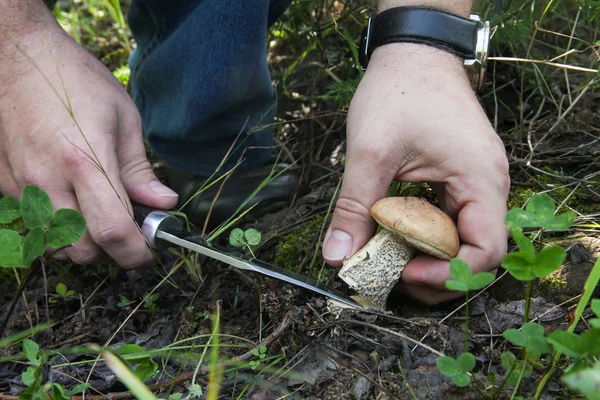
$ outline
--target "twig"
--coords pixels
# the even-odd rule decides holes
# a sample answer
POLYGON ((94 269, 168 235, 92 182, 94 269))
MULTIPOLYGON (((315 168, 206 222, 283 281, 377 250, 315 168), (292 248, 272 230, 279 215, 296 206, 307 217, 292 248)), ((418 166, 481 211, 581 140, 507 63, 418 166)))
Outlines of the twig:
POLYGON ((268 336, 263 339, 260 343, 257 348, 251 350, 235 358, 241 361, 246 361, 254 356, 253 351, 259 350, 263 346, 267 347, 271 345, 290 328, 295 318, 301 309, 292 311, 288 311, 279 326, 268 336))
POLYGON ((341 319, 343 320, 336 320, 324 325, 320 326, 320 328, 326 328, 334 325, 341 324, 351 324, 364 326, 373 329, 395 336, 399 337, 417 346, 420 346, 429 351, 439 356, 444 356, 443 353, 408 336, 399 332, 369 323, 361 321, 353 320, 341 319))
MULTIPOLYGON (((124 399, 133 398, 134 394, 128 390, 124 392, 117 392, 104 395, 96 395, 76 396, 72 396, 70 400, 95 400, 118 399, 124 399)), ((191 379, 193 373, 185 373, 176 378, 157 383, 153 385, 149 385, 148 388, 151 392, 156 392, 170 387, 170 386, 179 384, 191 379)), ((0 400, 18 400, 20 397, 10 395, 0 394, 0 400)), ((49 395, 47 398, 50 399, 49 395)), ((203 381, 204 385, 205 381, 203 381)))
POLYGON ((3 334, 6 327, 15 308, 19 298, 33 275, 34 271, 37 271, 37 267, 39 264, 39 260, 35 262, 27 272, 24 278, 18 288, 9 307, 6 315, 0 327, 0 338, 3 337, 3 334))
POLYGON ((510 57, 489 57, 488 60, 500 61, 511 62, 517 62, 548 65, 550 66, 576 71, 597 74, 597 70, 583 67, 552 62, 544 60, 537 60, 524 58, 510 57))

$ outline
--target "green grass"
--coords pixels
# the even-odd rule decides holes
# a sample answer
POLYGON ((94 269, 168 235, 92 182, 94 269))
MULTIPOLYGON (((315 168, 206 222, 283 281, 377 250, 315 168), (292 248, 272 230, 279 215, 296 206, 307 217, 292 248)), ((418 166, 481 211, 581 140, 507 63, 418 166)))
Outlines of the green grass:
MULTIPOLYGON (((495 57, 503 57, 506 61, 491 61, 489 67, 489 81, 481 97, 490 119, 505 142, 511 163, 511 175, 515 183, 509 201, 510 206, 519 206, 534 193, 547 190, 556 202, 590 217, 588 227, 598 223, 598 163, 597 159, 598 117, 593 100, 598 94, 597 74, 593 73, 598 67, 597 23, 600 12, 594 1, 559 2, 518 1, 481 2, 476 7, 495 27, 492 45, 495 57), (516 62, 516 58, 564 64, 565 68, 532 62, 516 62), (574 67, 589 68, 592 72, 575 71, 574 67)), ((326 1, 296 0, 283 18, 269 31, 271 69, 280 102, 277 126, 278 139, 289 144, 302 167, 311 168, 325 158, 344 138, 345 112, 362 74, 356 63, 357 40, 371 5, 359 0, 345 1, 343 10, 337 10, 326 1)), ((247 392, 250 379, 242 378, 244 374, 256 378, 280 375, 302 346, 294 336, 284 339, 294 343, 284 348, 285 354, 261 361, 260 368, 252 369, 248 361, 238 362, 231 360, 231 354, 255 347, 264 329, 266 335, 274 328, 256 317, 256 334, 252 337, 236 337, 222 331, 229 321, 226 314, 212 313, 192 301, 190 307, 212 317, 193 319, 175 342, 160 349, 148 349, 149 354, 161 362, 176 361, 182 366, 177 375, 196 369, 197 382, 212 382, 211 397, 228 381, 236 381, 228 398, 240 398, 247 392), (210 333, 200 334, 196 331, 210 319, 214 324, 210 333)), ((124 24, 127 2, 120 5, 112 0, 92 0, 84 2, 73 2, 65 9, 56 8, 54 12, 62 26, 82 45, 102 61, 125 86, 129 76, 127 62, 132 46, 130 33, 124 24)), ((314 267, 301 271, 314 277, 327 275, 312 255, 319 252, 316 241, 325 221, 323 212, 276 241, 273 262, 295 270, 301 265, 314 267)), ((107 269, 81 271, 80 267, 51 263, 52 278, 70 287, 81 287, 83 302, 77 313, 84 312, 102 287, 112 280, 107 269), (98 287, 87 288, 90 281, 98 287)), ((183 253, 173 269, 161 272, 163 279, 157 277, 149 293, 160 290, 189 294, 175 279, 176 273, 185 274, 183 264, 195 277, 198 290, 219 294, 214 288, 202 286, 206 277, 183 253)), ((144 310, 139 296, 124 318, 120 317, 121 327, 114 327, 111 339, 117 337, 125 325, 143 331, 154 316, 144 310)), ((423 185, 403 185, 403 193, 432 193, 423 185)), ((68 348, 52 354, 89 354, 86 348, 68 348)), ((597 234, 598 229, 575 228, 568 233, 597 234)), ((1 341, 0 346, 16 343, 22 337, 15 336, 1 341)), ((8 275, 14 280, 14 272, 0 269, 2 280, 8 275)), ((329 172, 333 180, 340 176, 339 166, 329 172)), ((550 280, 543 286, 552 291, 553 285, 563 283, 550 280)), ((228 226, 217 231, 215 235, 224 234, 228 226)), ((92 363, 87 360, 72 366, 92 363)), ((53 367, 66 367, 67 362, 53 367)), ((579 306, 577 317, 583 312, 579 306)))

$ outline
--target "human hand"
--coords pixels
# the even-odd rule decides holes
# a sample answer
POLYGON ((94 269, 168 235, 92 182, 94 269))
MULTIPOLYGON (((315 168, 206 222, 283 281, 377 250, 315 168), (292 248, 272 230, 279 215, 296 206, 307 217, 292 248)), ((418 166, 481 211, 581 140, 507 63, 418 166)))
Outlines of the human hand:
MULTIPOLYGON (((376 226, 368 211, 376 201, 386 196, 392 181, 429 182, 437 195, 441 208, 456 221, 462 245, 457 257, 466 261, 474 272, 489 271, 498 267, 507 248, 504 218, 510 183, 507 160, 502 142, 495 133, 472 90, 460 60, 446 51, 422 45, 404 43, 386 45, 376 49, 350 106, 347 124, 347 157, 343 184, 330 227, 324 241, 323 256, 330 265, 340 266, 344 258, 354 254, 371 238, 376 226)), ((445 282, 450 278, 448 262, 428 256, 418 256, 405 267, 400 285, 404 292, 426 303, 438 303, 458 296, 445 290, 445 282)))
POLYGON ((0 51, 0 189, 3 194, 18 197, 26 184, 34 184, 45 190, 51 198, 55 208, 72 208, 80 211, 87 221, 88 231, 79 242, 59 252, 56 257, 82 264, 107 261, 107 255, 123 267, 135 267, 151 263, 153 256, 128 212, 131 208, 130 199, 147 206, 165 209, 173 207, 177 200, 177 195, 157 180, 145 155, 139 112, 121 85, 101 63, 71 40, 53 20, 39 29, 31 29, 2 43, 0 51), (107 174, 99 170, 96 160, 107 174), (26 56, 17 49, 17 42, 26 56))

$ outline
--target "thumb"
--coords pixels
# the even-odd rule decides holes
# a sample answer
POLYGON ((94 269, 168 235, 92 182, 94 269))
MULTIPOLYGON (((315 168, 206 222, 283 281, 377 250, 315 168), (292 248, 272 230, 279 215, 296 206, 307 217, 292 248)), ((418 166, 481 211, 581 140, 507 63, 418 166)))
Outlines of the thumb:
POLYGON ((376 222, 370 217, 369 210, 375 202, 386 196, 393 177, 387 175, 384 169, 375 167, 372 163, 354 162, 350 157, 346 164, 340 196, 336 204, 331 223, 324 240, 323 251, 323 257, 327 263, 333 266, 341 266, 344 258, 348 258, 357 252, 372 236, 376 227, 376 222))
POLYGON ((120 126, 117 144, 117 151, 120 169, 120 176, 124 187, 128 195, 131 200, 147 206, 162 209, 170 209, 176 205, 178 197, 177 193, 161 183, 155 175, 147 158, 144 146, 141 125, 139 121, 139 115, 135 109, 134 119, 131 123, 124 126, 120 126))

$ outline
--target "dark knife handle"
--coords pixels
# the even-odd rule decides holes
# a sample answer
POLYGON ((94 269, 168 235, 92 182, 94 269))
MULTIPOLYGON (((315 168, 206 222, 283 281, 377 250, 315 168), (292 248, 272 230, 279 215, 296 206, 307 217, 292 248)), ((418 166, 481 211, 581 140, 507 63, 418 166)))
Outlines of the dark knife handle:
POLYGON ((141 229, 146 239, 153 248, 160 250, 164 250, 169 247, 169 244, 157 238, 156 235, 159 230, 164 230, 170 228, 183 228, 183 224, 181 220, 165 211, 152 209, 152 208, 135 203, 132 203, 134 216, 136 222, 141 229))

